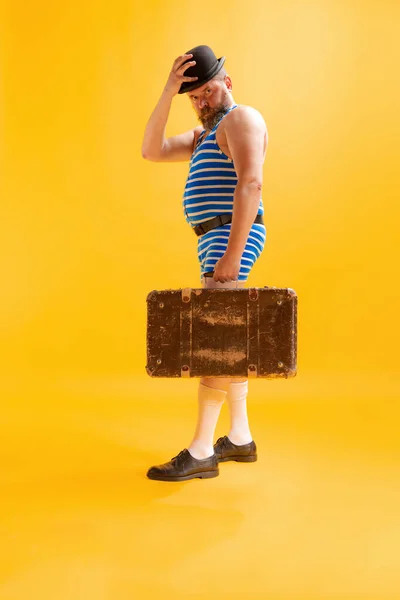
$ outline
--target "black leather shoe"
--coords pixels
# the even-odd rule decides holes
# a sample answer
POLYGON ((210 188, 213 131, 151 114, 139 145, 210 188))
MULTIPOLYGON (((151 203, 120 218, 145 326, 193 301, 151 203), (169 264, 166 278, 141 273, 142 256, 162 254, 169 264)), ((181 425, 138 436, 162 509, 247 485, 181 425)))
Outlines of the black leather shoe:
POLYGON ((182 481, 197 478, 213 478, 219 475, 218 461, 215 454, 205 459, 195 459, 186 448, 176 456, 172 458, 170 462, 158 466, 154 466, 149 469, 147 473, 147 477, 154 480, 169 481, 182 481))
POLYGON ((253 462, 257 461, 257 448, 254 441, 244 445, 236 445, 231 442, 227 436, 223 436, 218 439, 214 446, 214 451, 219 462, 233 461, 240 462, 253 462))

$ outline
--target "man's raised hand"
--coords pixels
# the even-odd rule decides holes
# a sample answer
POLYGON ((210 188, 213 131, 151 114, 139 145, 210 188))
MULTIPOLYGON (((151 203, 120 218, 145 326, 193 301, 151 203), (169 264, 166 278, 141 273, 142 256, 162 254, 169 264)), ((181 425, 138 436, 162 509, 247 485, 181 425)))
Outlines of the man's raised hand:
POLYGON ((196 81, 199 77, 189 77, 184 74, 187 69, 197 63, 194 61, 189 61, 187 60, 193 56, 193 54, 187 54, 177 57, 174 62, 167 82, 164 90, 174 96, 178 93, 180 89, 183 82, 191 82, 196 81))

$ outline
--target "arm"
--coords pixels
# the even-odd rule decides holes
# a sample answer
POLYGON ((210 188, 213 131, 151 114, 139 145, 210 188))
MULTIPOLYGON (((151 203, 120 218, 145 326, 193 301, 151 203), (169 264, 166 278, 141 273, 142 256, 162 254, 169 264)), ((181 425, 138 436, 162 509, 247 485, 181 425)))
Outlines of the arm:
POLYGON ((148 160, 156 162, 168 162, 189 161, 193 152, 195 139, 203 128, 200 126, 173 137, 165 138, 165 129, 169 114, 173 96, 164 91, 146 126, 142 147, 142 157, 148 160))
POLYGON ((266 127, 264 120, 259 112, 249 107, 237 107, 231 114, 225 129, 227 142, 235 167, 238 178, 238 182, 235 190, 231 230, 226 253, 239 260, 243 253, 251 227, 258 210, 261 194, 263 180, 264 142, 266 127))
POLYGON ((173 95, 164 90, 153 112, 150 117, 145 130, 142 146, 142 157, 149 160, 158 160, 165 142, 164 134, 173 98, 173 95))
POLYGON ((178 92, 183 82, 192 82, 198 79, 197 77, 189 77, 185 76, 185 71, 196 61, 187 61, 194 55, 190 54, 186 54, 179 57, 174 61, 167 83, 159 100, 146 126, 142 147, 142 157, 152 161, 178 161, 189 160, 193 151, 195 136, 197 131, 202 128, 197 127, 177 136, 165 139, 165 130, 173 98, 178 92))
POLYGON ((232 224, 226 252, 217 263, 214 272, 214 280, 224 282, 236 280, 240 272, 241 259, 260 201, 262 185, 262 170, 264 159, 264 140, 267 132, 265 123, 260 113, 250 107, 242 106, 233 110, 226 119, 225 133, 229 151, 233 159, 238 179, 234 194, 232 224))

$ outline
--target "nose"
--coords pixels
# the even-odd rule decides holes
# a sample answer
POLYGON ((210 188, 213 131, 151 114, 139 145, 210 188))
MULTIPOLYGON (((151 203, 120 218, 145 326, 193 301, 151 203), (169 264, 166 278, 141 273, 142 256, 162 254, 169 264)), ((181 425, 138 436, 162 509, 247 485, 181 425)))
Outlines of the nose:
POLYGON ((199 99, 199 108, 202 109, 203 109, 203 107, 207 105, 207 104, 206 100, 202 99, 199 99))

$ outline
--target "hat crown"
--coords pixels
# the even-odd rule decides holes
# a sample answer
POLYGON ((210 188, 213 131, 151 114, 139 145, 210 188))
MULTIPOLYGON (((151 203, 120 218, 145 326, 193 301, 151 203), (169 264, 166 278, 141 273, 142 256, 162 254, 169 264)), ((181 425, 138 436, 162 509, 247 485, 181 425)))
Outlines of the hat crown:
POLYGON ((214 67, 218 60, 215 54, 212 49, 208 46, 204 45, 200 45, 188 51, 187 54, 194 54, 190 61, 195 60, 196 64, 186 70, 185 73, 186 76, 191 77, 198 76, 200 80, 203 77, 214 67))
POLYGON ((184 82, 181 87, 179 93, 184 93, 193 89, 200 87, 216 75, 222 67, 225 61, 225 57, 218 58, 210 47, 206 45, 199 45, 187 51, 187 54, 192 54, 193 56, 184 63, 194 60, 196 64, 186 69, 184 75, 188 77, 197 77, 198 79, 193 82, 184 82))

